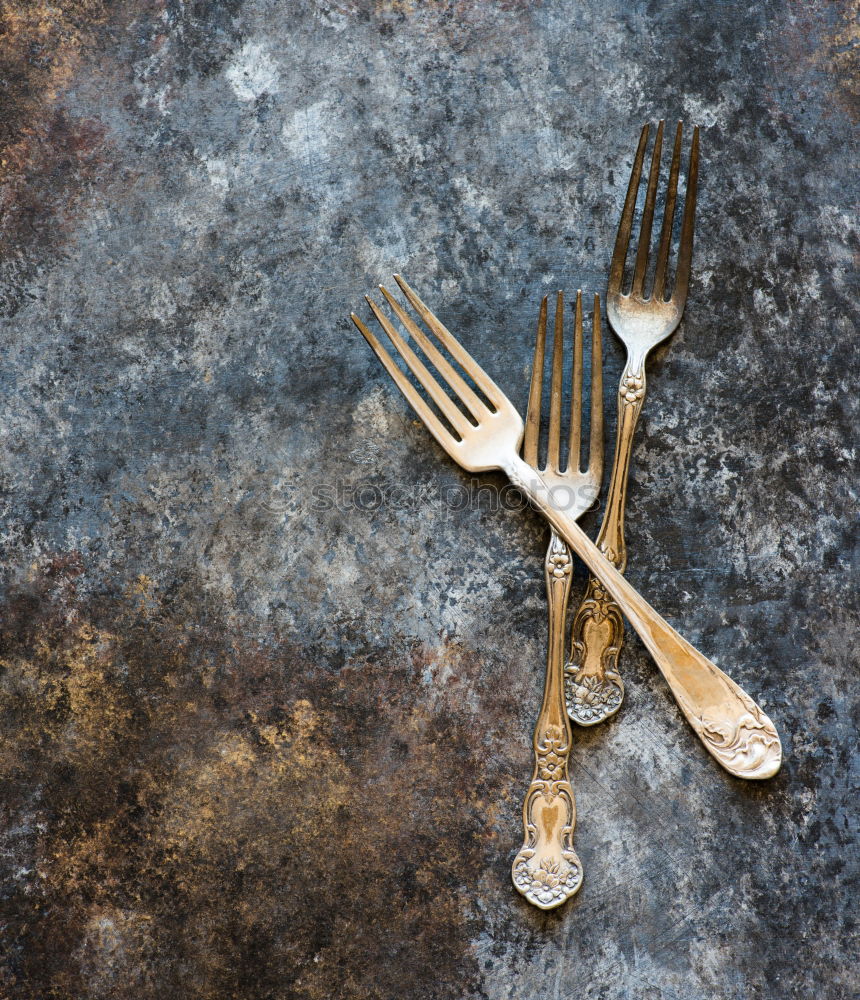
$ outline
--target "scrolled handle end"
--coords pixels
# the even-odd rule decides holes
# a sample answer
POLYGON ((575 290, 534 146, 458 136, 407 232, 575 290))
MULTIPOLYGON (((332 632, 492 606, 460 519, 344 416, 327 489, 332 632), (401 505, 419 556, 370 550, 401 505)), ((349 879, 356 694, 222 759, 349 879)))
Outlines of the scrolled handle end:
POLYGON ((623 639, 623 618, 620 610, 600 582, 592 577, 580 606, 575 616, 571 636, 571 662, 565 666, 565 701, 569 718, 580 726, 593 726, 613 716, 620 708, 624 694, 624 685, 617 668, 617 662, 623 639))
POLYGON ((545 910, 554 908, 562 904, 579 890, 583 877, 582 866, 576 853, 571 850, 564 851, 559 859, 539 858, 533 849, 523 849, 516 857, 512 867, 512 877, 515 887, 532 905, 545 910))
POLYGON ((594 675, 587 675, 574 664, 568 664, 565 668, 565 698, 567 711, 570 719, 579 725, 584 727, 596 725, 608 719, 617 713, 623 701, 624 685, 620 676, 616 672, 613 677, 608 674, 602 677, 594 675))
POLYGON ((524 803, 523 812, 525 837, 524 842, 513 863, 512 876, 514 886, 531 904, 542 909, 550 909, 560 905, 579 890, 583 876, 582 865, 573 848, 572 840, 576 819, 576 807, 572 788, 567 778, 567 762, 569 750, 569 737, 560 727, 550 726, 536 742, 537 760, 535 774, 524 803))
POLYGON ((779 770, 782 760, 782 746, 777 730, 772 722, 751 699, 745 699, 748 711, 735 722, 710 718, 700 715, 693 718, 693 724, 706 748, 727 771, 737 777, 749 780, 763 780, 774 776, 779 770))

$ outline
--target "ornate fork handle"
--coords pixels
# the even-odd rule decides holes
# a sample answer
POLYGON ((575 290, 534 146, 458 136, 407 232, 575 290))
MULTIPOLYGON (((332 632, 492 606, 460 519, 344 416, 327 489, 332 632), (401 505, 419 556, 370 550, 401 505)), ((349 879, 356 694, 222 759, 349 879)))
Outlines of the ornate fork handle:
POLYGON ((533 739, 535 762, 532 780, 523 805, 524 843, 512 866, 512 876, 515 887, 532 904, 542 909, 550 909, 559 905, 579 890, 582 879, 582 866, 572 844, 576 815, 574 795, 568 777, 571 730, 565 709, 563 686, 564 641, 566 612, 570 593, 572 560, 568 547, 553 529, 545 563, 549 626, 547 666, 543 700, 533 739))
POLYGON ((533 469, 513 453, 503 467, 513 482, 527 493, 546 518, 613 598, 639 635, 665 678, 683 713, 709 752, 726 770, 738 777, 749 779, 763 779, 773 776, 780 767, 782 754, 780 740, 773 723, 754 701, 720 669, 697 650, 661 617, 604 556, 569 515, 553 505, 549 488, 533 469))
MULTIPOLYGON (((619 607, 605 591, 599 581, 591 577, 573 623, 571 639, 571 660, 565 669, 565 694, 568 713, 573 721, 584 726, 597 724, 617 713, 623 699, 624 685, 616 666, 623 642, 623 619, 619 607)), ((626 548, 624 536, 624 516, 630 461, 635 430, 644 401, 646 384, 644 359, 629 357, 619 388, 616 448, 606 508, 596 545, 621 573, 626 567, 626 548)))

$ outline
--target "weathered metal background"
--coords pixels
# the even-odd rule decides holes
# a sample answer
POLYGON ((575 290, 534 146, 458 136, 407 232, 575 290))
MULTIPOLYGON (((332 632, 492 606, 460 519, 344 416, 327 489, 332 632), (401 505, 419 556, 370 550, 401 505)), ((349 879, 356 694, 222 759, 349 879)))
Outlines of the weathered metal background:
MULTIPOLYGON (((857 125, 860 103, 856 1, 382 2, 3 0, 0 42, 0 299, 2 303, 2 952, 0 996, 14 1000, 505 998, 719 1000, 846 998, 856 995, 857 563, 857 125), (510 886, 544 659, 543 527, 534 514, 490 509, 500 477, 478 477, 469 503, 448 501, 468 480, 417 425, 346 317, 365 292, 400 268, 513 397, 523 402, 539 297, 554 288, 601 290, 639 125, 662 116, 701 123, 703 160, 694 280, 682 330, 654 359, 631 485, 629 578, 760 701, 782 731, 787 761, 776 780, 752 787, 722 774, 689 731, 642 647, 629 637, 622 660, 628 701, 613 723, 577 735, 573 772, 580 810, 575 842, 587 874, 580 895, 560 912, 537 913, 510 886)), ((617 344, 607 342, 609 386, 622 364, 617 344)))

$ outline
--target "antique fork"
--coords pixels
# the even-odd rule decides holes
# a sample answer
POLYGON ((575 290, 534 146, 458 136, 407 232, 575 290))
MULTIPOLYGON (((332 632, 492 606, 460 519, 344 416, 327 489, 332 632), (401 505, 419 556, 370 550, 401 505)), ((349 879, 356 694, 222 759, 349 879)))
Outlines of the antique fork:
MULTIPOLYGON (((627 361, 620 381, 616 447, 606 507, 596 545, 621 573, 625 571, 627 557, 624 536, 624 511, 634 432, 645 398, 645 361, 649 352, 672 334, 680 322, 686 302, 693 241, 699 150, 698 126, 694 128, 687 173, 686 192, 674 286, 669 299, 665 298, 668 264, 676 202, 681 155, 682 123, 677 124, 652 290, 647 294, 645 286, 660 166, 664 123, 659 121, 648 178, 631 290, 626 296, 621 288, 649 129, 647 123, 642 130, 616 239, 607 288, 607 316, 614 330, 626 347, 627 361)), ((621 705, 625 686, 616 667, 623 640, 622 613, 597 578, 591 577, 574 620, 571 637, 571 661, 565 669, 565 692, 569 718, 583 726, 595 725, 613 715, 621 705)))
MULTIPOLYGON (((548 606, 548 648, 544 695, 533 738, 535 760, 532 779, 523 804, 524 842, 512 865, 514 887, 531 903, 544 910, 556 907, 578 891, 582 880, 582 867, 572 842, 576 818, 575 797, 567 775, 572 734, 564 699, 563 679, 566 615, 572 579, 572 558, 567 544, 552 530, 544 565, 548 606)), ((557 295, 553 340, 547 456, 547 463, 540 471, 541 478, 565 506, 570 517, 576 519, 590 507, 599 492, 603 469, 602 370, 599 297, 595 295, 592 325, 592 352, 589 460, 587 470, 580 470, 583 374, 583 316, 581 291, 576 296, 571 384, 571 401, 566 462, 562 465, 561 446, 562 375, 564 348, 564 298, 560 290, 557 295)), ((540 309, 523 445, 523 459, 537 470, 546 336, 547 300, 544 296, 540 309)))
POLYGON ((353 312, 351 318, 410 404, 441 447, 468 472, 501 469, 523 491, 612 596, 642 640, 665 677, 687 719, 708 750, 725 769, 738 777, 759 779, 773 776, 781 764, 781 743, 772 722, 754 701, 733 681, 671 627, 600 552, 565 509, 556 502, 548 485, 518 454, 524 431, 522 418, 504 394, 401 277, 394 277, 409 303, 439 343, 470 378, 478 392, 467 383, 429 337, 385 289, 382 293, 416 346, 420 348, 452 392, 453 400, 381 309, 368 297, 369 305, 399 356, 438 409, 432 407, 373 333, 353 312))

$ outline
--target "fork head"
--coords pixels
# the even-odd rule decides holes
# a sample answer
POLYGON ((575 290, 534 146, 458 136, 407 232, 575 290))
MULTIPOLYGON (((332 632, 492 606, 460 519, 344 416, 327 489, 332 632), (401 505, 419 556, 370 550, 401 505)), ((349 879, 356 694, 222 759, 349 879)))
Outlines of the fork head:
POLYGON ((682 123, 678 122, 664 204, 662 224, 652 288, 646 291, 651 239, 660 170, 664 123, 661 119, 658 126, 649 171, 631 288, 628 294, 623 293, 624 271, 650 125, 643 127, 632 170, 611 264, 607 292, 607 316, 613 328, 630 352, 646 353, 672 333, 679 324, 687 297, 693 242, 699 155, 699 128, 694 126, 687 171, 686 190, 677 261, 675 265, 674 285, 667 299, 667 275, 675 214, 682 145, 682 123))
POLYGON ((409 371, 426 393, 433 405, 417 390, 408 376, 378 339, 353 312, 351 318, 403 394, 439 444, 467 471, 477 472, 503 468, 511 455, 518 452, 523 433, 523 421, 516 409, 498 387, 400 276, 395 274, 395 280, 414 311, 423 323, 423 328, 384 287, 380 286, 381 293, 409 339, 423 355, 417 353, 384 311, 368 296, 367 301, 374 315, 409 371), (471 380, 478 392, 473 389, 449 360, 449 356, 471 380), (428 368, 425 359, 432 364, 448 391, 428 368))
POLYGON ((577 292, 575 310, 567 456, 562 460, 561 438, 564 354, 564 295, 560 290, 557 295, 553 338, 546 464, 539 466, 539 446, 547 319, 547 297, 543 299, 540 310, 523 446, 523 459, 538 472, 551 491, 555 506, 563 507, 576 519, 591 506, 599 492, 603 470, 603 451, 602 359, 599 296, 594 296, 591 345, 591 398, 589 455, 587 468, 583 470, 580 463, 583 395, 583 314, 581 290, 577 292))

